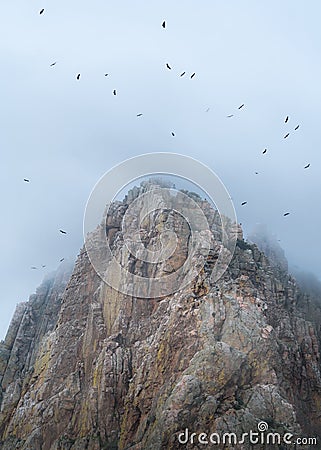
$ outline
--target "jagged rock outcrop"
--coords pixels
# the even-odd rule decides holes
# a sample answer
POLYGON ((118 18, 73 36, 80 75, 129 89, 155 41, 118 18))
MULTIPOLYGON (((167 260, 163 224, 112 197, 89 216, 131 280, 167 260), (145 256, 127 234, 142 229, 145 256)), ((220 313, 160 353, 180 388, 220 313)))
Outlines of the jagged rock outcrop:
POLYGON ((70 277, 73 268, 72 264, 65 262, 55 273, 47 276, 35 294, 31 295, 29 301, 18 304, 6 336, 5 340, 0 342, 0 402, 1 406, 0 415, 0 435, 2 434, 7 418, 7 413, 11 414, 14 410, 29 383, 34 367, 37 363, 37 358, 44 339, 55 328, 61 305, 62 298, 65 287, 70 277))
MULTIPOLYGON (((265 421, 271 431, 299 436, 319 436, 321 431, 320 309, 316 301, 306 310, 308 299, 284 270, 272 264, 256 245, 244 242, 240 229, 235 254, 225 275, 216 283, 211 282, 209 274, 217 256, 215 249, 211 251, 201 272, 190 285, 175 294, 160 298, 144 299, 123 295, 102 282, 92 267, 85 249, 80 252, 72 274, 64 289, 67 274, 46 282, 29 302, 18 307, 5 342, 0 348, 0 376, 2 394, 0 420, 0 441, 4 450, 19 448, 24 450, 177 449, 183 446, 178 440, 179 434, 187 429, 192 433, 215 433, 234 432, 239 436, 251 430, 256 431, 258 422, 265 421)), ((107 227, 116 255, 128 270, 143 273, 147 268, 135 263, 122 252, 120 221, 129 203, 139 194, 135 191, 122 202, 115 202, 107 227)), ((178 217, 168 214, 156 215, 151 219, 157 222, 159 231, 170 219, 183 231, 178 217)), ((214 230, 218 218, 207 203, 199 200, 214 230)), ((146 246, 155 241, 155 233, 144 230, 143 236, 146 246)), ((173 268, 180 265, 187 248, 173 256, 173 268)), ((250 444, 230 444, 224 448, 251 449, 250 444)), ((203 448, 204 445, 189 441, 184 448, 203 448)), ((257 444, 256 448, 287 448, 279 446, 257 444)))

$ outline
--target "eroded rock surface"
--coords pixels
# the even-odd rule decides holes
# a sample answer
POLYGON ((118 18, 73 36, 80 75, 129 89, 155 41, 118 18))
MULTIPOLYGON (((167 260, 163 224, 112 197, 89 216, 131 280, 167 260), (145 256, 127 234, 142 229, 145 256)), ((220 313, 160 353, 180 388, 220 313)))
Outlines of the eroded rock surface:
MULTIPOLYGON (((208 277, 216 258, 215 248, 208 255, 205 266, 193 282, 182 291, 158 299, 142 299, 123 295, 102 282, 94 270, 84 248, 80 253, 68 283, 69 273, 58 273, 54 280, 44 282, 29 302, 18 306, 5 342, 0 344, 0 378, 1 388, 0 439, 3 449, 43 450, 118 449, 146 450, 150 449, 207 448, 203 445, 189 442, 185 445, 178 443, 178 435, 187 428, 192 432, 218 433, 233 432, 240 436, 243 432, 256 431, 259 421, 265 421, 271 431, 302 436, 319 436, 321 431, 321 388, 320 361, 321 317, 319 304, 300 291, 295 282, 284 269, 273 265, 255 244, 246 244, 239 229, 235 254, 227 272, 218 282, 212 283, 208 277)), ((144 273, 145 268, 122 252, 121 219, 128 205, 138 194, 135 190, 122 202, 114 203, 112 217, 107 224, 107 232, 111 233, 115 254, 129 271, 144 273)), ((205 201, 201 203, 214 228, 217 218, 205 201)), ((175 268, 184 257, 184 250, 172 257, 175 268)), ((250 444, 232 444, 224 448, 251 449, 250 444)), ((152 218, 159 224, 173 219, 164 215, 152 218)), ((146 232, 143 236, 147 245, 156 237, 146 232)), ((255 448, 275 448, 258 444, 255 448)), ((165 266, 161 264, 157 270, 164 271, 165 266)))

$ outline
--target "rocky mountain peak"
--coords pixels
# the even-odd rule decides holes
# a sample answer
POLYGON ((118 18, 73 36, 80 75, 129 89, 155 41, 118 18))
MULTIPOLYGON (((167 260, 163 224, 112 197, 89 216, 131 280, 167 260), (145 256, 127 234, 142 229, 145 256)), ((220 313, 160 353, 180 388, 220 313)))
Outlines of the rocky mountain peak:
MULTIPOLYGON (((159 210, 141 222, 138 235, 152 258, 159 247, 159 236, 169 228, 177 232, 177 246, 167 259, 149 263, 138 261, 124 245, 127 236, 122 229, 123 219, 142 193, 150 191, 152 185, 144 185, 130 191, 125 199, 111 204, 106 219, 89 237, 89 244, 98 243, 101 235, 108 238, 113 256, 123 269, 111 281, 118 290, 105 283, 94 268, 86 246, 81 251, 71 274, 66 270, 45 281, 30 301, 18 306, 5 341, 0 346, 0 383, 1 387, 0 438, 2 449, 70 450, 127 449, 139 450, 183 448, 178 438, 187 432, 223 435, 232 432, 241 437, 243 432, 258 431, 258 424, 264 422, 271 432, 296 436, 306 435, 317 436, 320 432, 321 377, 320 372, 320 308, 317 302, 307 304, 308 298, 287 273, 284 265, 274 264, 273 254, 265 254, 254 244, 244 241, 240 227, 230 222, 227 232, 237 237, 233 257, 227 269, 219 279, 213 281, 212 272, 221 251, 228 252, 220 226, 222 220, 210 204, 194 195, 193 199, 202 210, 215 238, 210 244, 208 253, 196 254, 192 267, 202 262, 191 282, 174 291, 165 283, 160 294, 142 289, 140 296, 122 292, 138 277, 160 278, 173 274, 182 266, 188 254, 190 229, 179 214, 159 210)), ((99 246, 94 250, 99 264, 107 256, 99 246)), ((236 444, 228 448, 238 449, 251 448, 249 444, 236 444)), ((200 447, 188 439, 185 444, 188 449, 200 447)), ((170 248, 172 235, 168 235, 168 241, 164 240, 164 248, 170 248)), ((128 215, 129 230, 135 215, 128 215)))

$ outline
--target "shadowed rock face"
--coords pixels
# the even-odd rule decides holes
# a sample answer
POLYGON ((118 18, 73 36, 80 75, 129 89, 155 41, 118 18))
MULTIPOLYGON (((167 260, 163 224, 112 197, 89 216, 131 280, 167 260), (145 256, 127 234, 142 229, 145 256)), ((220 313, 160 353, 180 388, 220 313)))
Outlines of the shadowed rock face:
MULTIPOLYGON (((45 281, 28 302, 18 306, 5 341, 0 344, 0 376, 1 390, 0 441, 4 450, 95 449, 153 449, 204 448, 198 443, 179 444, 178 435, 187 428, 192 433, 216 433, 233 432, 240 436, 243 432, 256 431, 258 422, 265 421, 273 432, 317 436, 321 431, 321 387, 320 364, 321 315, 319 305, 300 291, 294 280, 281 268, 270 265, 269 260, 256 246, 243 242, 241 230, 233 259, 227 272, 217 283, 210 283, 209 274, 215 259, 215 251, 211 252, 202 271, 186 289, 169 296, 157 299, 140 299, 123 295, 102 282, 93 269, 84 249, 80 252, 72 274, 59 271, 53 279, 45 281)), ((120 222, 131 196, 113 206, 113 221, 106 222, 114 244, 115 254, 119 258, 120 222)), ((142 267, 123 257, 123 265, 131 271, 143 271, 142 267)), ((251 448, 247 443, 231 445, 225 448, 245 449, 251 448)), ((156 237, 146 233, 144 237, 146 245, 156 237)), ((210 217, 209 204, 200 202, 206 213, 210 217)), ((153 218, 160 224, 168 219, 164 216, 153 218)), ((182 251, 176 258, 185 258, 182 251)), ((254 448, 275 448, 258 445, 254 448)))

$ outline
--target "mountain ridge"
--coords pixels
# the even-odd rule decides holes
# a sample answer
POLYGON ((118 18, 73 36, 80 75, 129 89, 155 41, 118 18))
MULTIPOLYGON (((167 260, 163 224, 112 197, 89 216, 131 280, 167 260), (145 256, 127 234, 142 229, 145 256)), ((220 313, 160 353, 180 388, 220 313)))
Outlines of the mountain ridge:
MULTIPOLYGON (((241 229, 238 229, 238 240, 233 258, 225 274, 216 282, 212 282, 209 275, 216 258, 215 250, 209 253, 204 267, 192 282, 179 292, 159 298, 145 299, 124 295, 102 282, 91 265, 85 247, 81 251, 71 274, 59 272, 50 282, 46 281, 28 303, 18 306, 5 340, 0 345, 0 441, 4 450, 13 449, 131 449, 182 448, 177 436, 187 429, 199 433, 247 432, 256 429, 260 421, 267 423, 270 431, 286 434, 320 436, 321 379, 320 370, 321 316, 319 304, 300 290, 295 281, 283 268, 273 265, 257 246, 243 240, 241 229)), ((122 239, 118 224, 124 213, 124 201, 115 205, 107 233, 111 233, 116 257, 123 262, 125 268, 137 273, 146 269, 122 253, 122 239)), ((165 229, 166 220, 180 228, 180 219, 158 214, 152 218, 160 229, 165 229)), ((185 257, 185 250, 175 256, 178 266, 185 257)), ((155 235, 147 232, 145 236, 147 245, 153 242, 155 235)), ((125 199, 126 206, 136 198, 136 192, 125 199)), ((208 205, 199 199, 199 204, 209 214, 208 205)), ((198 448, 195 443, 187 442, 185 448, 198 448)), ((235 444, 232 449, 250 448, 235 444)))

